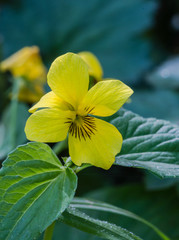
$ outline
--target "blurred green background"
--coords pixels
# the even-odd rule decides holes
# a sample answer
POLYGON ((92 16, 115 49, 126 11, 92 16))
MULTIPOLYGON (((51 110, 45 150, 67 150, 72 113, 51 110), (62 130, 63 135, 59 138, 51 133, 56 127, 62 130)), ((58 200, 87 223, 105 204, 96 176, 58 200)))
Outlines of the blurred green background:
MULTIPOLYGON (((104 70, 104 77, 120 79, 134 89, 134 93, 131 98, 132 102, 124 105, 126 108, 145 117, 153 117, 165 119, 179 125, 179 0, 92 0, 88 1, 76 0, 4 0, 0 0, 0 60, 4 59, 25 46, 39 46, 43 60, 48 68, 56 57, 70 51, 76 53, 83 51, 91 51, 99 58, 104 70)), ((178 195, 177 180, 161 180, 141 170, 119 167, 112 167, 108 172, 95 168, 90 168, 79 174, 79 186, 76 194, 80 196, 87 194, 92 197, 109 202, 133 211, 155 224, 174 239, 179 239, 179 230, 176 226, 179 222, 178 195), (89 194, 89 191, 97 191, 89 194)), ((114 222, 122 225, 145 239, 157 239, 157 235, 152 235, 151 230, 140 225, 122 218, 115 218, 114 222)), ((64 228, 64 238, 69 239, 98 239, 72 229, 70 230, 61 225, 56 231, 56 236, 62 232, 61 227, 64 228)), ((6 102, 3 97, 9 86, 1 81, 0 86, 0 103, 1 121, 6 123, 8 118, 8 112, 5 113, 6 102)), ((20 106, 19 111, 18 129, 23 130, 26 119, 28 106, 20 106)), ((25 137, 20 134, 17 145, 25 141, 25 137)), ((0 137, 0 146, 3 145, 4 138, 0 137)), ((105 216, 108 220, 113 221, 113 217, 105 216)), ((3 131, 1 126, 1 136, 3 131)), ((1 151, 5 148, 0 147, 1 151)))
POLYGON ((0 22, 0 31, 1 59, 3 59, 25 46, 29 46, 36 45, 40 47, 41 53, 44 61, 48 67, 56 57, 70 51, 75 53, 86 50, 92 52, 99 58, 104 70, 104 77, 117 78, 134 88, 135 92, 132 98, 132 103, 127 106, 127 108, 140 114, 145 117, 157 117, 178 122, 179 110, 179 98, 178 94, 179 84, 179 2, 175 0, 170 1, 160 0, 122 0, 118 1, 114 0, 109 1, 105 0, 93 0, 85 2, 81 0, 55 0, 49 1, 35 0, 1 1, 0 22))

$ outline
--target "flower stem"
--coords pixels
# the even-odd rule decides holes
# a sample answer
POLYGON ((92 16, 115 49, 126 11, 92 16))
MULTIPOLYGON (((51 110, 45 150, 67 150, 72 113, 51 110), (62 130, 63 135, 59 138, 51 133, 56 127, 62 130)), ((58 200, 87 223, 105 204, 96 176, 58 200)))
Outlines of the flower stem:
POLYGON ((10 126, 11 132, 10 130, 11 136, 11 144, 12 148, 16 147, 16 134, 17 128, 16 130, 17 118, 18 102, 18 96, 20 84, 19 79, 14 79, 13 82, 12 97, 11 104, 10 108, 11 106, 11 111, 10 126))
POLYGON ((67 139, 65 139, 65 140, 54 145, 53 150, 57 155, 67 148, 67 139))
POLYGON ((83 164, 83 165, 79 167, 75 165, 76 166, 72 169, 77 173, 84 169, 92 166, 93 165, 87 164, 83 164))
POLYGON ((45 231, 44 235, 43 240, 51 240, 53 236, 53 233, 55 225, 55 220, 45 231))

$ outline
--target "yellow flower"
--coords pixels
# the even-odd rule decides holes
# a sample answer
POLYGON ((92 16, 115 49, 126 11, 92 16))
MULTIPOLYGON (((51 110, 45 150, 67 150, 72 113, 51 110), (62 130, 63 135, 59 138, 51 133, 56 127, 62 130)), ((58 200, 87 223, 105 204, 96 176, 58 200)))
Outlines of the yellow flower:
POLYGON ((99 61, 95 55, 90 52, 86 51, 82 51, 84 52, 79 52, 78 55, 87 63, 89 72, 89 76, 90 74, 97 82, 102 80, 103 74, 103 70, 101 65, 99 61))
POLYGON ((35 46, 31 47, 25 47, 20 50, 5 60, 0 63, 0 67, 1 71, 5 72, 6 71, 10 71, 15 78, 24 78, 24 82, 21 86, 18 98, 22 101, 32 102, 36 102, 37 101, 43 96, 44 92, 43 86, 46 80, 46 69, 42 62, 39 52, 39 48, 35 46))
POLYGON ((83 163, 89 163, 100 168, 109 169, 115 160, 115 155, 120 152, 122 144, 122 137, 118 130, 112 125, 104 121, 94 117, 95 116, 109 116, 115 113, 125 102, 133 92, 130 88, 118 80, 112 80, 100 81, 88 91, 89 79, 88 67, 84 61, 77 55, 72 53, 68 53, 57 58, 52 64, 47 77, 49 85, 52 91, 43 96, 40 101, 29 110, 32 114, 27 121, 25 129, 26 136, 29 140, 43 142, 56 142, 64 140, 69 132, 68 143, 69 141, 69 153, 73 162, 79 166, 83 163))

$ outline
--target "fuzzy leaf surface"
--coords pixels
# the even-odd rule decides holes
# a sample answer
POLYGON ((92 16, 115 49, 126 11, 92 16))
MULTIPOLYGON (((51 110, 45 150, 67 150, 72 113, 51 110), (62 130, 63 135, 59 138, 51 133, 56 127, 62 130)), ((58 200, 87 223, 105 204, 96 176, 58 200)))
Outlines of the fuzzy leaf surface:
POLYGON ((124 139, 122 149, 120 153, 116 158, 115 164, 123 166, 132 167, 143 168, 148 170, 161 177, 179 177, 179 127, 176 125, 174 125, 169 122, 152 118, 144 118, 136 114, 126 110, 121 109, 118 113, 114 115, 110 122, 118 128, 122 135, 124 139))

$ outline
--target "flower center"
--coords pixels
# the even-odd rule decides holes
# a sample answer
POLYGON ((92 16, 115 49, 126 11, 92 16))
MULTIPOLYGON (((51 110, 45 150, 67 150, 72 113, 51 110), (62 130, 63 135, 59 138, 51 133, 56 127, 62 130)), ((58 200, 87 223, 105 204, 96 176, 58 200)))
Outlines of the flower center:
POLYGON ((69 129, 69 133, 76 138, 78 138, 81 142, 81 138, 82 139, 86 140, 87 138, 91 139, 91 135, 95 134, 96 128, 95 122, 95 118, 87 115, 85 116, 81 116, 77 114, 75 119, 71 124, 69 129))

